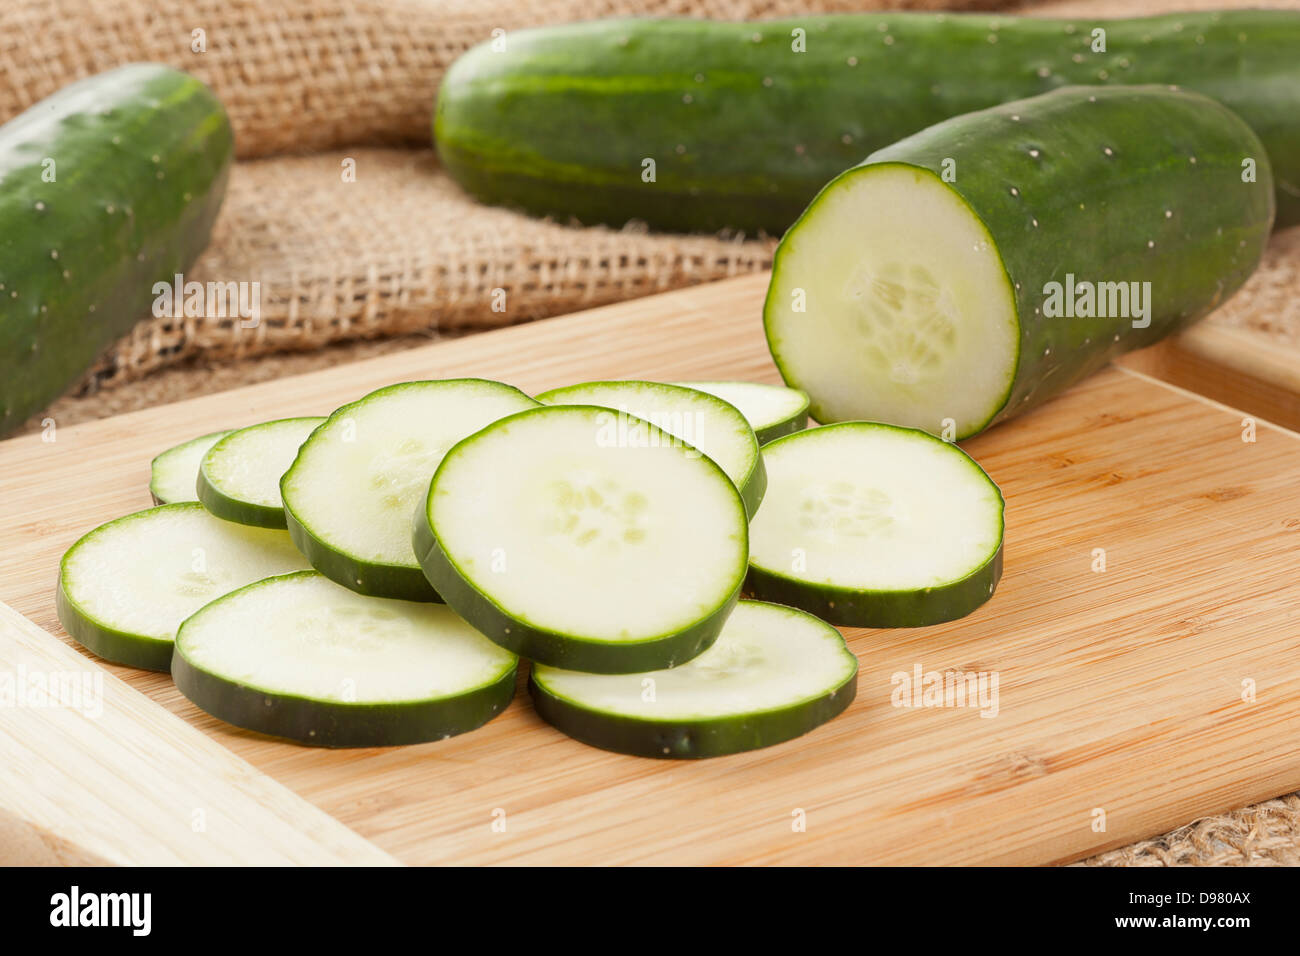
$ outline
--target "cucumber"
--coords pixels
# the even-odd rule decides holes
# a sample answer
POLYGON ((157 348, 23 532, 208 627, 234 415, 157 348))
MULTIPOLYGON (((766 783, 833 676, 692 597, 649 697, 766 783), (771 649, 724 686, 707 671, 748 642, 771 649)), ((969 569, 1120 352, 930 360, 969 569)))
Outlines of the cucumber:
POLYGON ((267 576, 305 568, 307 564, 283 532, 242 526, 211 517, 197 501, 158 506, 100 525, 77 541, 62 558, 56 595, 57 616, 68 634, 101 658, 138 668, 165 672, 170 668, 176 630, 184 619, 216 597, 267 576))
POLYGON ((916 627, 949 621, 968 614, 992 596, 1002 571, 1003 499, 997 486, 962 449, 918 430, 867 422, 847 422, 801 431, 764 446, 771 481, 768 504, 752 522, 748 592, 758 598, 804 609, 836 625, 869 627, 916 627))
POLYGON ((543 215, 620 226, 632 218, 675 231, 760 230, 780 236, 826 182, 873 151, 950 117, 1071 85, 1180 84, 1224 102, 1254 128, 1275 163, 1279 226, 1300 222, 1300 11, 1239 10, 1111 20, 1072 20, 897 12, 740 22, 676 19, 610 20, 510 32, 504 53, 487 42, 464 54, 447 73, 439 90, 433 130, 443 166, 478 199, 543 215), (1104 30, 1105 51, 1093 53, 1097 29, 1104 30))
POLYGON ((0 435, 9 432, 58 395, 87 368, 102 349, 147 315, 156 295, 152 285, 186 271, 205 247, 224 193, 234 149, 231 128, 222 105, 208 88, 191 76, 160 65, 133 64, 82 80, 42 101, 0 128, 0 435))
POLYGON ((220 597, 184 621, 177 635, 171 673, 179 690, 201 709, 235 726, 311 745, 327 747, 377 747, 437 740, 477 728, 504 709, 514 696, 517 658, 483 637, 445 606, 366 597, 347 590, 312 570, 266 578, 220 597))
POLYGON ((414 549, 430 582, 451 608, 499 645, 537 662, 574 670, 619 674, 670 667, 693 658, 712 645, 739 595, 747 560, 747 514, 735 485, 714 461, 650 424, 633 418, 634 429, 622 430, 628 416, 594 405, 555 405, 523 411, 497 421, 453 447, 438 466, 414 523, 414 549))
POLYGON ((1074 87, 951 119, 874 154, 830 182, 779 244, 764 312, 768 344, 785 381, 808 392, 817 421, 881 420, 960 440, 1042 403, 1121 354, 1151 344, 1206 315, 1240 288, 1260 261, 1273 222, 1274 198, 1268 155, 1251 129, 1224 106, 1200 95, 1162 87, 1100 88, 1074 87), (1256 179, 1242 181, 1245 160, 1256 162, 1256 179))
POLYGON ((647 421, 713 459, 736 485, 751 517, 760 505, 767 484, 757 437, 745 417, 736 407, 719 398, 693 389, 659 383, 628 380, 590 382, 550 390, 535 397, 544 404, 594 405, 621 411, 632 418, 647 421))
POLYGON ((698 758, 720 756, 771 746, 797 737, 836 717, 856 696, 857 660, 835 628, 802 611, 773 604, 741 600, 728 619, 717 641, 699 656, 672 669, 621 675, 591 674, 536 665, 531 670, 530 689, 536 711, 546 721, 577 740, 607 750, 647 757, 698 758))
POLYGON ((149 490, 155 504, 165 504, 198 500, 196 485, 197 474, 203 457, 212 446, 231 432, 217 431, 190 440, 163 451, 152 460, 149 490))
POLYGON ((737 381, 710 381, 706 382, 680 382, 675 384, 709 393, 736 407, 750 424, 760 445, 807 427, 810 398, 804 391, 783 386, 737 381))
POLYGON ((384 387, 336 410, 306 440, 280 482, 288 532, 314 568, 339 584, 365 595, 422 601, 441 600, 427 582, 411 548, 411 519, 443 454, 458 441, 503 416, 538 404, 514 387, 480 379, 453 379, 402 383, 384 387))
POLYGON ((283 529, 287 526, 279 485, 281 477, 293 462, 302 443, 325 419, 321 417, 302 417, 277 420, 240 429, 224 436, 205 453, 197 473, 197 498, 213 514, 226 520, 254 526, 283 529))

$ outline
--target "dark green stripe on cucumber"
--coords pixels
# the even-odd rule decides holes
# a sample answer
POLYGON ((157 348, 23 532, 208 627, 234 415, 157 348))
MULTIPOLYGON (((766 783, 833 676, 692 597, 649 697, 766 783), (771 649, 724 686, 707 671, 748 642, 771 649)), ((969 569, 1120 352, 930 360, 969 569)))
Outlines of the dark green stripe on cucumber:
POLYGON ((1074 87, 948 120, 876 153, 827 184, 778 247, 763 317, 769 346, 786 382, 809 392, 817 421, 876 420, 912 426, 949 439, 962 439, 1047 400, 1122 353, 1153 343, 1206 315, 1236 291, 1258 265, 1274 220, 1274 196, 1269 157, 1253 131, 1226 107, 1201 95, 1162 87, 1096 88, 1074 87))
POLYGON ((100 350, 148 314, 156 284, 188 269, 205 246, 222 200, 233 153, 232 131, 223 107, 210 90, 194 77, 160 65, 135 64, 85 79, 44 100, 0 128, 0 435, 19 426, 27 416, 43 407, 88 367, 100 350))
POLYGON ((896 12, 740 22, 676 19, 610 20, 512 32, 501 42, 481 44, 455 63, 441 84, 434 122, 436 146, 449 173, 477 198, 530 212, 618 226, 632 218, 669 230, 760 229, 779 236, 826 182, 873 151, 947 118, 1071 85, 1180 84, 1218 99, 1242 116, 1262 139, 1276 165, 1279 226, 1300 221, 1300 11, 1239 10, 1125 19, 1053 19, 896 12))

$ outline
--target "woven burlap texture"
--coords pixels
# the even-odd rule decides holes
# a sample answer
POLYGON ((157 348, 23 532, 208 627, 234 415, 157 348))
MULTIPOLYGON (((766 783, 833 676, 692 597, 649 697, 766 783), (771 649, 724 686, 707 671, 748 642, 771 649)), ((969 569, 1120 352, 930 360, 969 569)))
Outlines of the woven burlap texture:
POLYGON ((547 0, 5 0, 0 5, 0 122, 75 80, 130 61, 162 62, 190 72, 210 85, 229 109, 240 158, 355 144, 428 144, 432 102, 441 76, 453 60, 471 46, 489 39, 494 31, 613 16, 678 15, 739 19, 867 9, 1007 6, 1006 0, 547 0))

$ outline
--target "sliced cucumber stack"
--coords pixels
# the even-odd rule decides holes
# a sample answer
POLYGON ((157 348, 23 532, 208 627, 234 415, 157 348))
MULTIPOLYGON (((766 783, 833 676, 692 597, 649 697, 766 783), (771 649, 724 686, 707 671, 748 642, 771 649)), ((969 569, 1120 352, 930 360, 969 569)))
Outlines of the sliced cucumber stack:
POLYGON ((836 716, 848 706, 856 694, 857 660, 835 628, 802 611, 769 603, 740 601, 714 644, 694 659, 671 669, 620 675, 590 674, 538 665, 531 670, 530 689, 537 713, 558 729, 580 741, 603 749, 649 757, 701 758, 730 754, 769 746, 798 737, 836 716))
POLYGON ((709 381, 705 382, 681 382, 675 384, 712 394, 737 408, 748 421, 761 445, 778 438, 803 429, 807 426, 810 401, 808 394, 799 389, 769 384, 735 381, 709 381))
POLYGON ((480 727, 508 705, 514 693, 517 657, 483 637, 447 607, 361 596, 310 570, 260 580, 211 602, 185 621, 178 634, 171 672, 178 688, 201 709, 236 726, 308 744, 330 747, 388 746, 441 739, 480 727))
POLYGON ((626 413, 614 424, 628 433, 625 441, 634 442, 644 439, 630 433, 640 428, 636 420, 648 421, 664 432, 683 441, 714 460, 732 480, 740 492, 748 513, 752 516, 759 508, 766 486, 766 476, 756 437, 744 415, 734 406, 715 396, 687 387, 642 381, 597 381, 553 389, 537 396, 537 400, 548 405, 596 405, 626 413))
POLYGON ((197 490, 198 498, 211 513, 226 520, 254 526, 284 529, 286 522, 279 486, 280 480, 295 458, 302 443, 325 419, 321 417, 304 417, 277 420, 240 429, 224 436, 206 452, 198 469, 197 490))
POLYGON ((149 489, 155 504, 162 504, 197 501, 196 477, 204 455, 215 444, 228 435, 231 431, 218 431, 189 440, 162 452, 151 461, 151 478, 149 489))
POLYGON ((307 563, 283 532, 238 525, 215 518, 198 503, 179 503, 159 506, 114 520, 86 534, 68 550, 61 561, 56 603, 60 621, 71 636, 98 656, 129 666, 164 671, 170 668, 175 634, 181 622, 212 599, 264 577, 305 568, 307 563))
POLYGON ((415 551, 431 584, 450 606, 496 643, 540 663, 582 671, 625 673, 670 667, 689 660, 712 645, 737 599, 747 560, 747 517, 742 499, 727 475, 713 460, 648 423, 593 405, 557 405, 527 410, 497 421, 453 447, 439 465, 414 524, 415 551))
POLYGON ((402 383, 382 388, 335 411, 303 444, 280 484, 289 534, 315 568, 333 580, 357 592, 373 596, 430 601, 439 600, 418 565, 411 544, 411 517, 444 453, 457 442, 503 416, 538 405, 514 387, 481 379, 453 379, 402 383))
POLYGON ((810 429, 773 442, 763 449, 771 481, 767 504, 751 525, 749 591, 756 597, 802 608, 836 624, 872 627, 915 627, 957 619, 983 604, 993 593, 1002 570, 1003 498, 995 483, 960 448, 917 430, 876 423, 850 422, 810 429))

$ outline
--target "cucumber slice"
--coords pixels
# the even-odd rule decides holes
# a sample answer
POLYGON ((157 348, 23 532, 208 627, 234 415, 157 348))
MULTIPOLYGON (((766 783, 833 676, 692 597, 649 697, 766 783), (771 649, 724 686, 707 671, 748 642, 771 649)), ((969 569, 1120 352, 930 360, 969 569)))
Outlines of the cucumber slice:
POLYGON ((780 437, 804 429, 807 425, 810 399, 807 393, 799 389, 782 386, 738 381, 674 382, 678 385, 709 393, 736 407, 748 421, 761 445, 780 437))
POLYGON ((536 396, 538 401, 550 405, 593 405, 618 410, 638 419, 650 422, 668 434, 679 438, 714 460, 738 488, 750 517, 757 511, 766 487, 766 475, 757 439, 745 416, 734 406, 719 398, 687 387, 652 382, 628 380, 591 382, 554 389, 536 396))
POLYGON ((227 430, 215 432, 195 438, 161 452, 151 461, 151 478, 149 488, 154 504, 162 504, 197 501, 196 478, 202 458, 212 446, 232 432, 227 430))
POLYGON ((752 525, 748 588, 755 597, 803 608, 834 624, 873 627, 916 627, 960 618, 992 596, 1002 571, 1003 499, 998 488, 977 464, 958 447, 914 429, 875 423, 849 422, 807 430, 773 442, 763 450, 772 480, 768 503, 752 525))
POLYGON ((287 528, 279 486, 280 480, 295 458, 301 445, 316 427, 326 420, 322 417, 303 417, 277 420, 237 430, 220 439, 204 456, 198 470, 197 489, 198 498, 211 513, 228 521, 268 528, 287 528))
POLYGON ((639 674, 595 675, 537 665, 531 670, 530 691, 538 714, 567 735, 596 747, 639 756, 689 758, 720 756, 770 746, 799 736, 832 719, 847 707, 856 694, 857 660, 835 628, 800 610, 762 602, 740 601, 714 644, 696 658, 675 668, 639 674))
POLYGON ((288 531, 314 568, 339 584, 366 595, 425 601, 440 600, 424 576, 411 548, 411 519, 443 454, 457 442, 501 417, 538 404, 514 387, 481 379, 452 379, 402 383, 382 388, 336 410, 313 432, 280 482, 288 531))
POLYGON ((267 576, 305 568, 307 563, 283 532, 237 525, 214 518, 197 501, 158 506, 120 518, 94 529, 75 543, 62 558, 56 599, 58 618, 69 635, 94 653, 110 661, 150 670, 167 671, 170 666, 176 630, 187 617, 216 597, 267 576))
POLYGON ((442 460, 414 523, 415 551, 431 583, 453 608, 496 643, 540 663, 602 673, 623 673, 664 668, 691 659, 713 643, 738 597, 747 558, 747 517, 737 489, 714 461, 648 423, 633 418, 634 433, 622 430, 629 417, 602 407, 562 405, 537 408, 504 418, 458 444, 442 460))
POLYGON ((184 622, 177 636, 171 671, 178 689, 201 709, 235 726, 312 745, 331 747, 389 746, 441 739, 479 727, 507 707, 514 694, 517 657, 483 637, 446 606, 367 597, 343 588, 312 570, 260 580, 211 602, 184 622))

